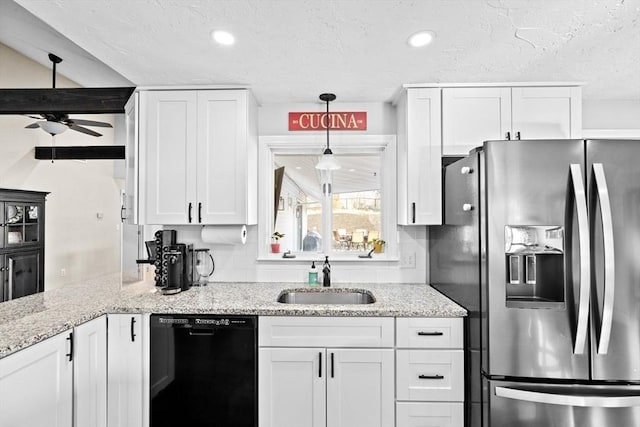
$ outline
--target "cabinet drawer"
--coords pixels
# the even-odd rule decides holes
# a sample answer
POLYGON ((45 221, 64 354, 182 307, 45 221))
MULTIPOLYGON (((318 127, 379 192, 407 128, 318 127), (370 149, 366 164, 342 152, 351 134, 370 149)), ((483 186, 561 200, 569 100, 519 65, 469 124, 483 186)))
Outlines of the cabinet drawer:
POLYGON ((267 316, 259 318, 259 346, 299 347, 393 347, 394 339, 394 319, 382 317, 369 318, 365 317, 290 317, 267 316))
POLYGON ((462 402, 464 398, 464 367, 463 350, 396 350, 396 372, 397 400, 426 401, 455 401, 462 402))
POLYGON ((397 347, 404 348, 463 349, 463 318, 397 318, 396 323, 397 347))
POLYGON ((464 417, 463 403, 444 403, 422 402, 402 402, 396 404, 396 427, 421 427, 425 426, 436 427, 463 427, 464 417))

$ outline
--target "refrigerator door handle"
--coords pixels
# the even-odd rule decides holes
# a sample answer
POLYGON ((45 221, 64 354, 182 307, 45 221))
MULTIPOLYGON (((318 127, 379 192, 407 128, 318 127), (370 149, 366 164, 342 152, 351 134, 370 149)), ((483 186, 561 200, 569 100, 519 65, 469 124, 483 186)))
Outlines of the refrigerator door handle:
POLYGON ((640 396, 605 396, 560 394, 518 389, 509 387, 495 387, 495 396, 511 399, 536 403, 560 405, 564 406, 610 408, 624 408, 640 406, 640 396))
POLYGON ((580 272, 579 291, 578 318, 576 332, 576 337, 574 347, 574 354, 579 355, 584 354, 586 345, 588 328, 591 273, 590 258, 589 226, 586 195, 581 168, 581 164, 570 164, 570 175, 577 214, 579 238, 579 252, 580 272))
POLYGON ((593 163, 594 182, 599 201, 603 232, 604 260, 604 286, 603 309, 599 343, 598 342, 597 353, 602 355, 607 354, 610 340, 612 326, 613 310, 615 295, 615 261, 613 232, 612 213, 610 199, 603 166, 601 163, 593 163))

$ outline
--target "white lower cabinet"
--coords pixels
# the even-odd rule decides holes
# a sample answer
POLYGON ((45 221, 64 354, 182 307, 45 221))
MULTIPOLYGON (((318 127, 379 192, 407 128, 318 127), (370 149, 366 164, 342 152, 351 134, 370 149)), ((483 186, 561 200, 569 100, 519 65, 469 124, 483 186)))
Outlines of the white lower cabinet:
POLYGON ((464 373, 463 326, 461 318, 396 318, 396 341, 396 427, 464 427, 464 373))
POLYGON ((108 427, 146 427, 148 423, 148 350, 148 335, 146 331, 148 324, 148 315, 134 314, 109 314, 108 319, 108 345, 107 349, 108 365, 108 427))
POLYGON ((456 403, 451 402, 445 403, 423 402, 402 402, 397 404, 397 409, 396 418, 398 427, 455 427, 464 425, 464 410, 462 402, 456 403))
POLYGON ((105 315, 75 327, 74 330, 73 388, 74 412, 73 410, 74 426, 79 427, 107 427, 107 320, 105 315))
POLYGON ((350 318, 260 317, 259 329, 259 427, 388 427, 394 425, 394 371, 393 318, 350 318), (374 348, 353 348, 363 342, 374 348))
POLYGON ((73 386, 72 333, 68 331, 52 337, 0 360, 0 427, 71 427, 73 416, 73 386))

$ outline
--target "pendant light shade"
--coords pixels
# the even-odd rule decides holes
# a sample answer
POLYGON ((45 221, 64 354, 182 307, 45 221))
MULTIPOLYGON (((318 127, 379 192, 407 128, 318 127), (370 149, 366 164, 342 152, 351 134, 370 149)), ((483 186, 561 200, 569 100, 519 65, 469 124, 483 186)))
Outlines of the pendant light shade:
POLYGON ((334 156, 330 148, 329 143, 329 132, 331 120, 329 114, 329 102, 336 99, 336 95, 331 93, 324 93, 319 96, 321 100, 326 102, 326 147, 321 158, 315 167, 320 170, 336 170, 341 168, 340 164, 336 161, 334 156))
POLYGON ((44 120, 46 121, 41 121, 37 122, 40 128, 46 132, 52 135, 56 135, 65 132, 68 128, 67 126, 61 123, 54 121, 48 121, 44 120))

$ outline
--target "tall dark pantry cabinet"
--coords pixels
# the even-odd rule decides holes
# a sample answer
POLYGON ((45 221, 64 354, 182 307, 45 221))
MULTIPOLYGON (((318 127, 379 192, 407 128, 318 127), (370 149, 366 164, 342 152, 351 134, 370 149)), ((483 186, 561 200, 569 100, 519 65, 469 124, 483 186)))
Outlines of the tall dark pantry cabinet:
POLYGON ((44 240, 45 198, 48 193, 32 191, 5 189, 0 189, 0 302, 6 301, 44 291, 44 240))

